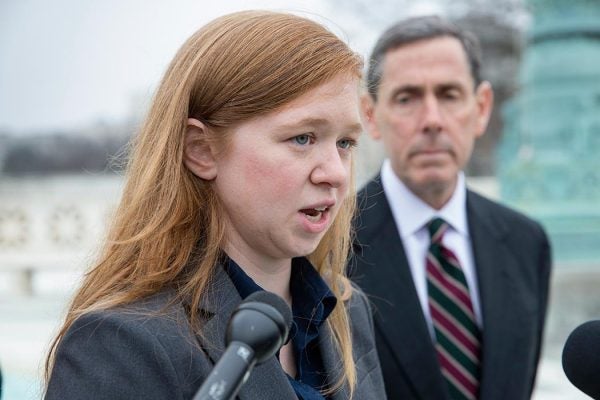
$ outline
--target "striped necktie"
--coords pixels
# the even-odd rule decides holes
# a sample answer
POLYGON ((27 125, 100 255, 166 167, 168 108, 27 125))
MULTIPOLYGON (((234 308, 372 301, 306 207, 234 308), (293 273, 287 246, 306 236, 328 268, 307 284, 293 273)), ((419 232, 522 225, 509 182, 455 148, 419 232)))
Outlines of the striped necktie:
POLYGON ((476 322, 466 280, 457 258, 454 253, 442 244, 442 238, 449 226, 442 218, 434 218, 427 225, 431 240, 426 259, 427 283, 431 316, 437 343, 435 345, 442 373, 447 384, 451 398, 457 400, 478 398, 480 373, 481 339, 480 331, 476 322))

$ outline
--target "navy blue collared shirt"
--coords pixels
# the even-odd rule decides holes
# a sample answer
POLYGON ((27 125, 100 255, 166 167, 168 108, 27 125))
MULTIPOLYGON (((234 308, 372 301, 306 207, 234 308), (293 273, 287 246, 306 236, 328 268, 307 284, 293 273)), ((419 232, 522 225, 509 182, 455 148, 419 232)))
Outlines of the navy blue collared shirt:
MULTIPOLYGON (((296 360, 297 374, 295 378, 287 376, 299 400, 323 400, 327 398, 318 390, 326 388, 327 377, 324 367, 318 339, 320 329, 323 323, 333 310, 337 301, 330 289, 309 261, 304 257, 292 259, 292 268, 290 282, 290 287, 292 298, 292 307, 293 321, 289 336, 296 360)), ((242 298, 246 298, 250 294, 263 289, 258 285, 231 259, 226 259, 225 268, 234 285, 242 298)))

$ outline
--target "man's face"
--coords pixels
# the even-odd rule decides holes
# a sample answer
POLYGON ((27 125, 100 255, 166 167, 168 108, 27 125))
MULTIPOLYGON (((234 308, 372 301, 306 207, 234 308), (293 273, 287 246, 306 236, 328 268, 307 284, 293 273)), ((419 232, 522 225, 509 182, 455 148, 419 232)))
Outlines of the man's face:
POLYGON ((493 95, 489 83, 485 82, 475 89, 466 54, 458 40, 452 37, 440 37, 418 41, 405 45, 387 52, 383 60, 382 73, 376 102, 369 96, 363 97, 363 109, 368 130, 372 137, 383 141, 394 172, 413 192, 435 208, 441 208, 454 192, 458 173, 467 164, 472 152, 475 139, 484 134, 493 102, 493 95))

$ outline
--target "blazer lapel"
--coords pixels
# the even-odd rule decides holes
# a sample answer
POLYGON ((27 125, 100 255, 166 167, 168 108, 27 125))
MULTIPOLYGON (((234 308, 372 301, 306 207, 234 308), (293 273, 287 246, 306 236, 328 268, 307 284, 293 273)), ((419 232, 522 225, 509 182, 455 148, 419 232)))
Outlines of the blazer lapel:
POLYGON ((371 299, 375 306, 373 311, 376 327, 413 385, 421 399, 444 399, 446 395, 430 334, 423 314, 405 252, 386 197, 382 189, 370 193, 361 218, 369 221, 368 232, 358 232, 359 243, 357 257, 361 258, 361 252, 369 252, 369 262, 378 272, 369 274, 362 279, 357 276, 357 282, 367 281, 364 286, 371 288, 371 299), (376 309, 386 309, 385 318, 376 309), (379 298, 374 297, 374 292, 379 298))
MULTIPOLYGON (((221 266, 217 265, 211 291, 202 300, 200 306, 202 315, 208 316, 203 325, 204 338, 198 338, 214 363, 220 359, 226 348, 225 343, 226 329, 232 313, 240 303, 241 299, 235 287, 221 266)), ((271 358, 253 369, 248 379, 239 391, 238 398, 242 400, 296 399, 295 394, 276 356, 271 358)))
MULTIPOLYGON (((328 324, 324 323, 321 328, 318 340, 324 367, 328 377, 328 385, 331 386, 338 382, 343 372, 343 366, 341 358, 339 354, 335 349, 334 343, 331 331, 328 324)), ((345 400, 349 398, 349 389, 347 384, 344 384, 342 388, 334 393, 331 400, 345 400)))
POLYGON ((519 321, 527 317, 517 300, 519 292, 518 287, 520 278, 517 264, 511 252, 506 246, 505 239, 509 232, 509 228, 500 220, 495 219, 491 213, 487 213, 485 207, 475 195, 469 192, 467 199, 467 210, 471 240, 478 280, 483 319, 483 343, 481 389, 481 398, 490 399, 500 399, 504 398, 503 394, 498 392, 498 388, 507 387, 510 374, 506 369, 506 365, 510 365, 509 359, 514 350, 512 344, 518 336, 519 321))

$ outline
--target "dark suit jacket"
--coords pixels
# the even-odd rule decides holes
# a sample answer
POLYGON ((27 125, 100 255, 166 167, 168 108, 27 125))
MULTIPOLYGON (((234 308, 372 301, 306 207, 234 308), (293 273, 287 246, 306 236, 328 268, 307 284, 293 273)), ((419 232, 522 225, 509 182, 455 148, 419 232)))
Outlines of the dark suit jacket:
MULTIPOLYGON (((217 268, 214 290, 203 300, 199 314, 204 327, 204 337, 197 337, 192 332, 186 316, 186 304, 174 301, 174 292, 166 291, 134 304, 119 309, 95 312, 80 317, 70 328, 58 347, 56 360, 45 396, 46 400, 72 400, 76 399, 107 400, 159 399, 180 400, 192 398, 225 350, 225 331, 231 315, 241 300, 232 282, 222 268, 217 268)), ((349 309, 358 379, 355 399, 381 399, 385 397, 383 383, 373 335, 373 321, 363 293, 355 292, 350 301, 349 309)), ((277 358, 273 357, 254 369, 239 393, 240 400, 269 400, 296 399, 295 394, 277 358)), ((331 334, 325 324, 319 340, 326 369, 334 380, 342 370, 338 353, 333 350, 331 334)), ((336 400, 348 399, 348 387, 344 387, 332 397, 336 400)))
MULTIPOLYGON (((468 190, 466 208, 480 295, 483 321, 481 399, 516 400, 530 398, 535 379, 547 305, 550 268, 550 252, 547 237, 540 225, 524 216, 474 193, 468 190)), ((361 287, 374 305, 373 311, 378 349, 389 400, 410 399, 437 400, 448 399, 430 335, 418 298, 402 242, 378 176, 359 192, 359 211, 355 220, 357 235, 354 257, 350 265, 352 277, 361 287)))

